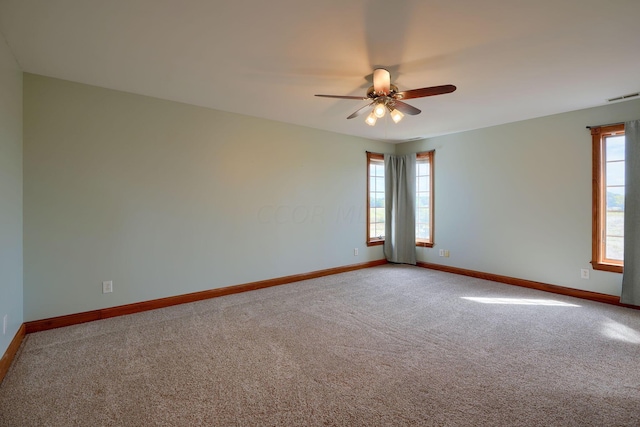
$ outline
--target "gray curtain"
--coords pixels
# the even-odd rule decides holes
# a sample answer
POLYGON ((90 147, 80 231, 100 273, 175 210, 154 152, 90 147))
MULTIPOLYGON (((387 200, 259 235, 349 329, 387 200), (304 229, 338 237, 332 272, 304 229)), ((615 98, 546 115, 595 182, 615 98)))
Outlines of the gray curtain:
POLYGON ((625 122, 625 191, 624 236, 624 268, 621 299, 622 303, 640 306, 640 217, 640 120, 625 122))
POLYGON ((387 260, 394 263, 416 264, 415 230, 416 192, 416 154, 397 156, 385 154, 384 158, 385 166, 385 234, 384 253, 387 260))

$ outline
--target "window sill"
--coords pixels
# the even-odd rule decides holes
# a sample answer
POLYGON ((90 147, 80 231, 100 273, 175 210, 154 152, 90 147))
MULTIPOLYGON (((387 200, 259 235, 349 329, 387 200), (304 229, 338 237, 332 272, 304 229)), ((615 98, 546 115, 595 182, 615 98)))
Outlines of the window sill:
MULTIPOLYGON (((428 242, 416 242, 415 246, 420 247, 427 247, 432 248, 434 245, 434 243, 428 242)), ((384 244, 384 240, 373 240, 375 241, 371 241, 367 242, 367 246, 375 246, 382 245, 384 244)))
POLYGON ((420 242, 416 242, 416 246, 419 247, 425 247, 432 248, 434 245, 434 243, 430 242, 422 242, 418 241, 420 242))
POLYGON ((619 273, 623 273, 624 268, 622 265, 609 263, 597 262, 592 261, 591 263, 594 270, 606 271, 608 272, 619 273))

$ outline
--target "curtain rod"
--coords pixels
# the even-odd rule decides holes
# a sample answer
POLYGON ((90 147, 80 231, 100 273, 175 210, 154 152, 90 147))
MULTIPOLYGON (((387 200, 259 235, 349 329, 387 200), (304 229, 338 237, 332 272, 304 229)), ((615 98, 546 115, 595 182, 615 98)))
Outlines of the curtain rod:
POLYGON ((600 127, 604 127, 618 125, 625 124, 625 122, 616 122, 618 123, 613 123, 600 125, 590 126, 586 126, 587 129, 597 128, 600 127))

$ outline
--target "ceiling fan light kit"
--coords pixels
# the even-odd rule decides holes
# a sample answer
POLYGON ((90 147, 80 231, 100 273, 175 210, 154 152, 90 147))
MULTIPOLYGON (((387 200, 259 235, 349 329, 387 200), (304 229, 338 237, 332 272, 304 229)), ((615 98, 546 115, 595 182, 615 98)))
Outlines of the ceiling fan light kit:
POLYGON ((366 97, 331 95, 315 95, 321 97, 345 99, 367 100, 372 102, 351 114, 347 119, 351 119, 361 115, 370 110, 370 112, 365 121, 369 126, 374 126, 379 118, 383 118, 388 110, 391 117, 395 124, 400 122, 405 114, 416 115, 422 111, 402 101, 404 100, 450 93, 456 90, 456 86, 452 85, 446 85, 429 87, 399 92, 398 87, 390 83, 390 74, 388 70, 382 68, 374 69, 373 76, 373 85, 367 91, 366 97), (367 109, 372 106, 372 110, 367 109))
POLYGON ((373 111, 366 117, 365 121, 368 125, 373 126, 375 125, 377 121, 377 117, 375 115, 373 111))
POLYGON ((376 104, 373 110, 373 112, 377 118, 381 118, 384 117, 386 110, 386 105, 383 103, 380 102, 376 104))
POLYGON ((391 109, 390 115, 395 124, 401 121, 404 116, 404 114, 398 110, 397 109, 393 109, 392 111, 391 109))
POLYGON ((388 108, 390 116, 395 123, 399 123, 405 115, 398 110, 393 108, 388 105, 381 104, 377 104, 365 120, 368 125, 373 126, 376 124, 378 118, 383 118, 388 108))

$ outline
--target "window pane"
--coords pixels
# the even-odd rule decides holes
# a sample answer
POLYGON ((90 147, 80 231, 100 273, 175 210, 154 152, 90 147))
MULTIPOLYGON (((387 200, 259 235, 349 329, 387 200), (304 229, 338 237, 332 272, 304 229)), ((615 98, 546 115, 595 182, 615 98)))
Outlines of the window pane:
POLYGON ((421 223, 420 225, 419 223, 416 232, 416 237, 419 239, 428 239, 429 237, 429 225, 427 224, 421 223))
POLYGON ((606 211, 624 211, 625 187, 608 187, 606 190, 606 211))
POLYGON ((624 237, 624 212, 618 211, 606 211, 606 235, 611 236, 624 237))
POLYGON ((625 156, 625 135, 619 136, 611 136, 606 138, 606 161, 624 160, 625 156))
POLYGON ((624 258, 624 242, 622 237, 607 237, 606 242, 605 252, 605 256, 607 259, 618 260, 622 261, 624 258))
POLYGON ((604 227, 605 231, 605 237, 604 241, 605 251, 604 255, 605 259, 622 261, 624 248, 624 208, 625 186, 625 150, 624 143, 625 139, 623 135, 621 136, 610 136, 605 138, 605 183, 605 206, 606 206, 604 227))
POLYGON ((625 185, 625 165, 624 161, 617 161, 613 162, 606 162, 606 186, 619 185, 625 185))
POLYGON ((428 172, 427 164, 423 162, 418 162, 417 165, 417 175, 426 175, 428 172))
POLYGON ((385 182, 384 177, 376 177, 376 191, 380 192, 384 192, 385 190, 385 182))
POLYGON ((424 193, 420 193, 418 196, 417 203, 417 207, 419 208, 423 207, 428 208, 429 206, 429 194, 430 193, 426 192, 424 193))
POLYGON ((422 176, 418 178, 418 182, 419 180, 418 191, 428 191, 428 177, 426 176, 422 176))
POLYGON ((384 163, 382 162, 380 162, 376 164, 375 174, 378 176, 384 176, 384 163))

